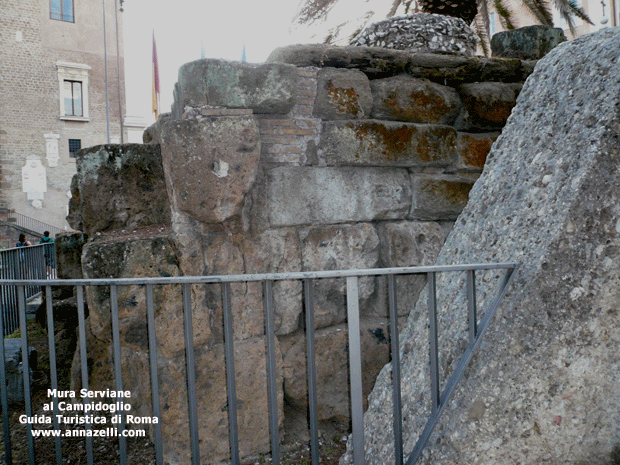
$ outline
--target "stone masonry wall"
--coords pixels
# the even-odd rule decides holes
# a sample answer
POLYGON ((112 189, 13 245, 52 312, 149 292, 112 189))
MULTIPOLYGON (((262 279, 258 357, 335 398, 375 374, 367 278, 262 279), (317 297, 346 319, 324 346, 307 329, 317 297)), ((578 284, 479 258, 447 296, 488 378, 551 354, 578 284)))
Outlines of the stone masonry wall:
MULTIPOLYGON (((146 131, 142 153, 134 146, 103 146, 83 151, 79 159, 70 218, 74 227, 92 225, 82 258, 84 277, 209 275, 406 266, 432 264, 484 164, 486 155, 506 120, 532 64, 515 60, 448 57, 357 47, 304 46, 275 51, 269 64, 255 65, 203 59, 181 67, 172 112, 146 131), (165 183, 150 183, 145 196, 137 196, 132 167, 139 152, 156 165, 160 155, 165 183), (136 210, 156 203, 171 216, 140 215, 141 224, 126 223, 136 210), (91 218, 106 189, 116 198, 104 201, 108 218, 91 218)), ((265 330, 261 287, 256 284, 232 284, 232 300, 240 423, 240 445, 243 456, 269 451, 267 400, 264 372, 265 330)), ((221 296, 219 286, 193 286, 192 299, 197 366, 201 458, 210 462, 228 458, 221 296)), ((156 298, 162 405, 168 405, 163 417, 164 449, 169 463, 187 463, 190 455, 179 289, 161 290, 156 298)), ((343 281, 325 280, 314 283, 320 420, 348 418, 346 299, 343 281)), ((306 408, 305 350, 301 283, 284 281, 275 284, 280 418, 306 408)), ((389 359, 386 282, 371 277, 360 280, 362 344, 365 394, 369 392, 380 369, 389 359)), ((133 376, 123 384, 134 391, 132 408, 149 413, 149 378, 140 368, 146 363, 144 299, 141 289, 125 289, 120 299, 121 341, 128 355, 122 364, 133 376)), ((101 343, 110 342, 109 305, 104 291, 87 295, 92 335, 101 343)), ((398 283, 399 314, 405 317, 425 282, 404 279, 398 283)))

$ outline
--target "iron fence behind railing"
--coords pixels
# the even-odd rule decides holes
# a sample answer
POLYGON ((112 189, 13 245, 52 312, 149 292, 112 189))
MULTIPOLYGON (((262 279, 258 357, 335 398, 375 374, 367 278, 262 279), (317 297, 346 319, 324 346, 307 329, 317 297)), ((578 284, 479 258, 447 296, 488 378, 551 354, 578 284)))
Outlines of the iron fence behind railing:
POLYGON ((7 222, 12 223, 23 228, 33 231, 42 235, 45 231, 49 231, 51 236, 54 237, 55 235, 64 231, 63 229, 29 217, 19 213, 15 212, 9 212, 8 215, 7 222))
MULTIPOLYGON (((118 292, 119 286, 143 286, 147 331, 152 413, 159 421, 152 426, 157 465, 163 463, 160 391, 155 316, 154 287, 158 285, 181 285, 183 317, 189 435, 191 446, 191 464, 201 464, 198 429, 200 412, 197 405, 196 368, 192 315, 192 285, 220 285, 223 316, 230 458, 233 464, 240 464, 235 371, 235 359, 231 283, 262 282, 266 341, 267 374, 256 373, 262 380, 266 374, 272 464, 280 464, 280 446, 276 352, 273 284, 283 280, 298 280, 303 282, 303 302, 304 306, 311 462, 319 465, 317 376, 315 361, 315 335, 313 282, 322 279, 344 279, 346 288, 350 398, 352 426, 353 461, 355 465, 364 465, 364 441, 359 294, 359 278, 371 276, 386 276, 388 284, 393 387, 395 464, 415 462, 468 363, 482 335, 504 294, 517 264, 512 263, 487 264, 268 274, 250 275, 123 279, 28 281, 0 280, 0 286, 16 288, 19 305, 26 415, 32 417, 30 384, 27 353, 28 343, 25 312, 25 286, 45 286, 51 387, 58 390, 51 289, 55 286, 74 286, 77 297, 79 349, 82 388, 88 389, 89 383, 84 290, 90 286, 109 286, 114 382, 112 389, 122 391, 124 385, 122 373, 118 292), (430 336, 430 357, 432 413, 413 452, 403 453, 403 441, 399 342, 395 276, 422 274, 427 277, 430 336), (436 273, 461 272, 466 273, 467 317, 469 324, 469 342, 453 374, 442 385, 438 365, 436 273), (503 270, 498 276, 499 284, 494 295, 480 312, 476 303, 476 273, 485 270, 494 273, 503 270)), ((6 463, 11 464, 11 448, 5 367, 3 362, 0 368, 0 379, 6 463)), ((127 427, 123 412, 118 426, 120 464, 127 464, 127 446, 123 433, 127 427)), ((30 464, 36 464, 32 424, 26 424, 30 464)), ((85 442, 88 464, 93 464, 93 439, 87 436, 85 442)), ((62 463, 61 437, 55 437, 56 464, 62 463)), ((58 430, 58 398, 53 398, 53 429, 58 430)), ((4 361, 4 347, 0 344, 0 361, 4 361)))
MULTIPOLYGON (((56 278, 55 253, 54 243, 47 243, 30 246, 0 250, 0 279, 46 280, 56 278)), ((15 286, 2 286, 0 290, 0 306, 2 314, 5 336, 12 333, 19 327, 18 304, 18 298, 15 286)), ((25 287, 25 300, 29 301, 41 292, 41 286, 30 284, 25 287)))

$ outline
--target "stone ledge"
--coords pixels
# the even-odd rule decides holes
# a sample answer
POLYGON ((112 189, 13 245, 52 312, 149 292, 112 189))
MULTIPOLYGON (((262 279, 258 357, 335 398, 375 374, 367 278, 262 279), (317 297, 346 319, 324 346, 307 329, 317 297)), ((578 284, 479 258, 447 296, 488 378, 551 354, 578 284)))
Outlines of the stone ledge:
POLYGON ((301 67, 312 66, 322 68, 326 67, 358 69, 372 78, 387 77, 404 73, 444 84, 474 82, 489 80, 504 82, 523 82, 534 68, 529 62, 517 59, 455 56, 390 50, 377 47, 351 46, 335 46, 319 44, 308 44, 306 45, 294 45, 275 49, 266 60, 272 63, 286 63, 301 67))

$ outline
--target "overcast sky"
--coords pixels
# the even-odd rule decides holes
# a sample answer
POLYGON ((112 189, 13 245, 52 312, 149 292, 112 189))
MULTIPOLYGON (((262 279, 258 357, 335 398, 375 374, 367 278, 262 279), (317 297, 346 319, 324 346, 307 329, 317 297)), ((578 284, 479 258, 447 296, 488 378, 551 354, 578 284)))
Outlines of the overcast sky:
POLYGON ((177 79, 178 68, 183 64, 200 58, 202 41, 206 58, 220 58, 240 61, 245 42, 247 62, 263 62, 275 47, 296 42, 288 33, 298 4, 298 0, 269 0, 261 2, 248 0, 125 0, 123 7, 127 116, 144 116, 149 124, 153 118, 151 112, 151 91, 152 34, 155 30, 159 66, 161 98, 160 112, 170 111, 173 87, 177 79))

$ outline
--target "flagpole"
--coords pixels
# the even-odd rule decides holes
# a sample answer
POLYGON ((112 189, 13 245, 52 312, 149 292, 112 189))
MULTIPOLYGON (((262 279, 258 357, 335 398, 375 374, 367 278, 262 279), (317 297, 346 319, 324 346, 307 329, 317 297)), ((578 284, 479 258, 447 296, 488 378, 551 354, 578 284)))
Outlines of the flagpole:
MULTIPOLYGON (((118 0, 115 0, 115 10, 116 32, 116 41, 117 63, 117 75, 118 97, 119 116, 120 130, 120 143, 123 144, 124 142, 124 127, 122 107, 122 95, 121 70, 120 47, 118 13, 119 9, 118 4, 118 0)), ((121 0, 121 5, 120 10, 122 13, 122 4, 124 0, 121 0)))
POLYGON ((105 80, 106 109, 106 117, 107 139, 107 143, 110 144, 110 119, 109 98, 108 77, 107 54, 107 42, 106 25, 106 21, 105 0, 102 0, 103 14, 103 25, 104 47, 104 58, 105 80))

